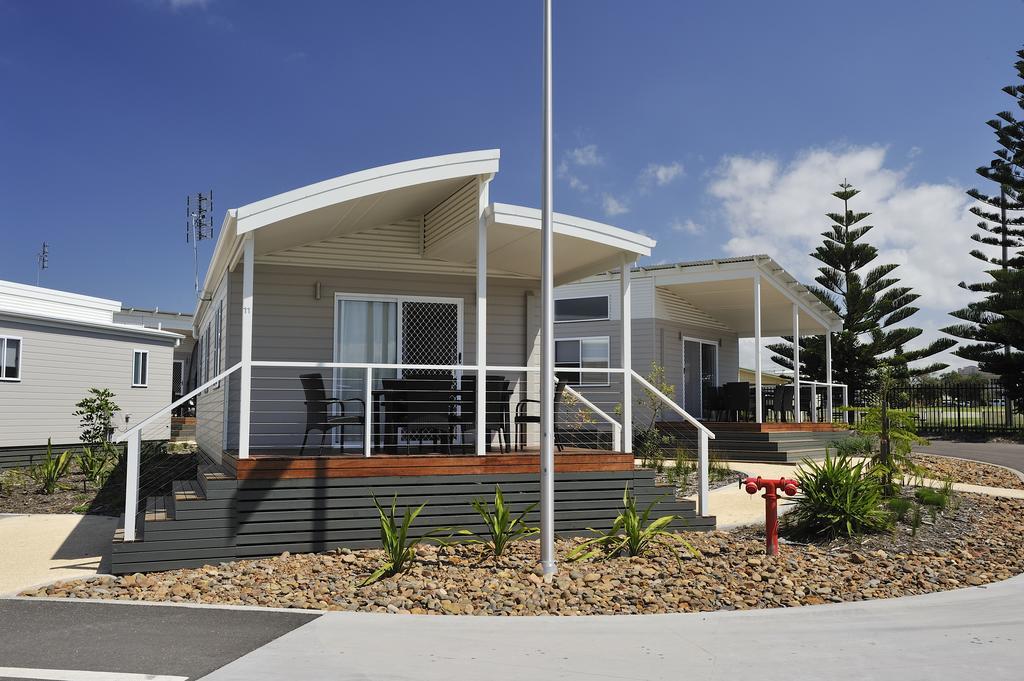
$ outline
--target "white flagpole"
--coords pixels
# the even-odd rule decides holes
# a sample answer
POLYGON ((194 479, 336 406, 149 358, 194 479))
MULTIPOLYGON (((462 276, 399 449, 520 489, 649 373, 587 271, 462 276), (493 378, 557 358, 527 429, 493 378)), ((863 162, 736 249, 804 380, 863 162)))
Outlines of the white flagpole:
POLYGON ((543 117, 542 186, 542 253, 541 286, 542 308, 540 394, 541 434, 540 469, 541 563, 544 576, 553 575, 556 571, 554 544, 554 348, 553 325, 554 306, 553 297, 553 239, 552 216, 553 174, 552 129, 552 17, 551 0, 544 0, 543 79, 543 117))

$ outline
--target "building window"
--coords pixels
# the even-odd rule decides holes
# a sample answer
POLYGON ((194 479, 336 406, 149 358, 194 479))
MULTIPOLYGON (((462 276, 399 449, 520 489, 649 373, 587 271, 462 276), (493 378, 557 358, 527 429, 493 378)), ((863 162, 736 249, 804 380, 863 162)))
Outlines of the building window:
POLYGON ((9 381, 20 381, 21 377, 22 339, 13 337, 0 337, 0 380, 9 381))
POLYGON ((573 386, 609 386, 609 374, 605 372, 563 371, 572 368, 579 369, 596 368, 607 369, 609 365, 609 337, 595 337, 591 338, 561 339, 555 340, 555 366, 558 377, 573 386))
POLYGON ((213 332, 214 338, 214 343, 213 372, 214 376, 221 374, 222 350, 222 329, 223 307, 223 300, 218 305, 215 317, 215 327, 213 332))
POLYGON ((609 319, 609 300, 608 295, 601 296, 555 299, 554 322, 560 322, 600 321, 609 319))
POLYGON ((133 370, 132 387, 141 387, 143 388, 148 386, 148 351, 136 350, 133 353, 133 370))

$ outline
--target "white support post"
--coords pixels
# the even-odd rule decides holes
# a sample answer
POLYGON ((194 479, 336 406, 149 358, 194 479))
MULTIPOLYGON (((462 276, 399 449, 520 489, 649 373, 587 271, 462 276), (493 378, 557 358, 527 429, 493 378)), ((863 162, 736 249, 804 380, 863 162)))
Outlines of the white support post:
POLYGON ((763 404, 762 363, 761 354, 762 350, 761 309, 761 278, 759 269, 754 276, 754 356, 755 378, 755 419, 757 423, 764 423, 763 404))
POLYGON ((540 554, 542 574, 549 580, 557 570, 554 547, 554 363, 553 231, 552 208, 553 192, 552 58, 552 21, 551 0, 544 0, 542 131, 542 143, 541 252, 541 295, 542 317, 541 331, 540 412, 540 554))
POLYGON ((373 371, 372 367, 367 367, 365 371, 364 396, 364 422, 363 445, 363 452, 365 457, 371 457, 373 430, 372 420, 374 411, 373 406, 372 388, 373 386, 373 371))
POLYGON ((475 443, 475 454, 479 456, 485 455, 487 438, 486 422, 487 332, 487 276, 488 266, 487 227, 484 213, 489 201, 489 180, 478 179, 478 207, 476 281, 476 354, 477 376, 476 380, 475 443))
POLYGON ((842 392, 843 396, 842 401, 842 407, 850 407, 848 396, 848 386, 843 384, 842 392))
POLYGON ((622 406, 623 405, 620 450, 624 453, 632 453, 632 380, 630 372, 632 368, 631 337, 631 262, 624 254, 621 261, 620 292, 620 317, 621 363, 623 370, 622 406))
POLYGON ((834 423, 833 394, 832 350, 831 339, 831 331, 826 329, 825 340, 825 353, 826 375, 827 388, 825 408, 826 406, 826 418, 829 423, 834 423))
POLYGON ((811 423, 817 423, 817 393, 818 383, 812 380, 810 383, 810 403, 808 407, 810 413, 811 423))
POLYGON ((793 351, 793 372, 794 394, 794 415, 795 423, 802 423, 801 411, 800 380, 800 342, 799 319, 799 309, 796 303, 793 303, 792 308, 793 339, 792 343, 793 351))
POLYGON ((131 542, 136 540, 136 524, 138 509, 141 441, 141 428, 134 431, 128 438, 126 464, 125 501, 123 541, 131 542))
POLYGON ((709 474, 709 439, 706 431, 700 430, 698 434, 699 441, 698 452, 698 514, 701 516, 709 515, 709 484, 708 480, 709 474))
POLYGON ((251 411, 252 346, 254 283, 254 236, 250 233, 244 237, 243 250, 243 282, 241 355, 239 421, 239 448, 238 455, 240 459, 249 459, 251 411))

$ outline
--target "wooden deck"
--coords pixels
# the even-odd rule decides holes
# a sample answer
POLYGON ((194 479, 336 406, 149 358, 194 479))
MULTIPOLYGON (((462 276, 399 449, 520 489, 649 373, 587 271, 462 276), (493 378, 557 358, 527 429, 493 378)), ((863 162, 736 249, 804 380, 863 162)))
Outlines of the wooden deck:
MULTIPOLYGON (((298 450, 280 450, 252 452, 249 459, 238 459, 236 452, 226 452, 221 465, 233 471, 237 480, 266 479, 364 478, 387 476, 430 476, 524 474, 539 472, 539 451, 534 449, 520 452, 506 453, 490 453, 484 456, 432 454, 374 454, 369 457, 352 454, 299 455, 298 450)), ((562 452, 555 454, 555 473, 632 471, 634 466, 633 455, 600 450, 567 448, 562 452)))

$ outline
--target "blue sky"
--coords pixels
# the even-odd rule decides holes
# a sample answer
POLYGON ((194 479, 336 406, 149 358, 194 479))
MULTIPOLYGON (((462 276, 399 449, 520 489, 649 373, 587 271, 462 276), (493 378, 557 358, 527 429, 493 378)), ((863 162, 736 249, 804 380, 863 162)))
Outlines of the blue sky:
MULTIPOLYGON (((35 254, 44 239, 52 245, 46 286, 120 299, 131 305, 192 310, 192 254, 183 237, 184 196, 213 187, 219 216, 224 209, 345 172, 415 157, 480 148, 502 148, 502 169, 491 190, 494 200, 535 205, 539 202, 540 0, 400 2, 248 2, 241 0, 109 0, 62 2, 0 0, 0 278, 35 283, 35 254)), ((555 0, 556 209, 646 232, 660 241, 653 262, 768 251, 805 280, 814 269, 807 254, 826 225, 827 191, 845 176, 866 190, 857 209, 875 211, 876 237, 885 257, 904 263, 905 277, 925 294, 917 324, 931 328, 949 322, 944 313, 963 301, 953 284, 977 271, 966 255, 970 226, 963 189, 975 183, 973 168, 988 161, 995 141, 983 122, 1011 103, 998 89, 1012 81, 1013 51, 1021 46, 1024 5, 1020 0, 992 0, 973 12, 961 2, 719 2, 555 0)))

